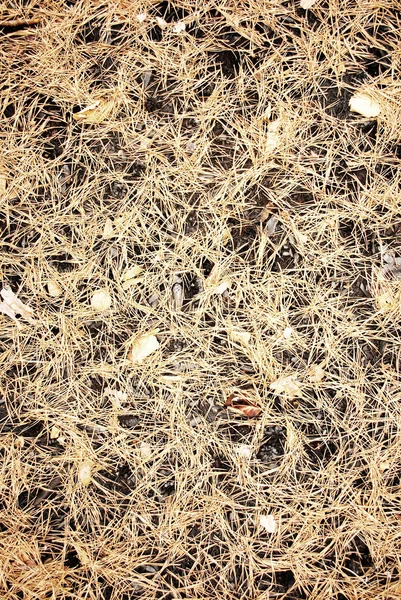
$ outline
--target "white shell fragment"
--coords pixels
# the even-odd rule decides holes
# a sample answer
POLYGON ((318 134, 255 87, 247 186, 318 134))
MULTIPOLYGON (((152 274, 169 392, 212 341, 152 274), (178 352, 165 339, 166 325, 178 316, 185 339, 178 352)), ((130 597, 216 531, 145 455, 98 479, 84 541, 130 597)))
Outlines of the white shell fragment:
POLYGON ((374 118, 378 116, 381 111, 381 107, 379 103, 366 93, 358 93, 351 97, 349 104, 351 111, 362 115, 367 118, 374 118))
POLYGON ((185 31, 186 28, 185 23, 181 22, 183 21, 179 21, 174 24, 172 31, 177 34, 181 33, 181 32, 185 31))
POLYGON ((81 466, 78 472, 78 479, 80 483, 87 487, 90 483, 92 478, 92 471, 90 463, 86 462, 81 465, 81 466))
POLYGON ((266 531, 267 532, 273 534, 277 531, 277 524, 275 518, 271 515, 261 515, 260 518, 260 524, 266 531))
POLYGON ((167 22, 162 18, 160 17, 156 17, 156 22, 160 29, 164 30, 167 26, 167 22))
POLYGON ((135 364, 141 364, 145 358, 154 352, 158 349, 160 345, 155 335, 149 334, 144 334, 137 338, 134 343, 131 349, 130 356, 131 361, 135 364))
POLYGON ((18 298, 13 292, 9 286, 5 286, 1 291, 0 294, 4 301, 0 303, 0 313, 4 313, 16 322, 18 328, 22 327, 21 326, 15 315, 20 315, 31 323, 34 323, 34 319, 32 318, 33 312, 32 308, 22 303, 18 298))
POLYGON ((230 287, 231 283, 229 280, 223 280, 222 282, 213 289, 213 293, 219 295, 223 294, 226 290, 230 287))
POLYGON ((106 289, 98 289, 92 296, 91 301, 91 305, 95 310, 100 311, 104 311, 109 309, 111 305, 112 301, 111 297, 109 293, 106 289))
POLYGON ((243 458, 251 458, 253 451, 253 450, 252 446, 245 444, 239 444, 235 446, 235 453, 239 456, 243 458))
POLYGON ((142 459, 145 460, 149 459, 152 454, 152 449, 150 444, 144 441, 142 441, 140 447, 140 454, 142 459))
POLYGON ((106 239, 107 239, 113 236, 114 234, 114 229, 112 220, 109 218, 107 218, 107 219, 104 226, 103 233, 103 238, 106 239))
POLYGON ((322 366, 317 364, 310 366, 309 373, 309 380, 313 383, 317 383, 321 382, 324 378, 325 376, 325 372, 322 366))
POLYGON ((62 290, 61 288, 56 281, 52 280, 47 283, 47 287, 48 293, 51 297, 57 297, 61 295, 62 294, 62 290))
POLYGON ((54 424, 50 431, 50 439, 53 440, 58 439, 62 431, 55 425, 54 424))

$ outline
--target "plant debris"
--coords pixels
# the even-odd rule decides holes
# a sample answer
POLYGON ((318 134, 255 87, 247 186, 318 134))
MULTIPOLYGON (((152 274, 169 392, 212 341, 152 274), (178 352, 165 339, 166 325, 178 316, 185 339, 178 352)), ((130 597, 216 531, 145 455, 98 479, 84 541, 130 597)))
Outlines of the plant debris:
POLYGON ((401 288, 401 39, 399 2, 294 0, 232 2, 105 0, 54 2, 55 0, 2 2, 0 208, 0 290, 9 284, 26 311, 0 297, 0 438, 1 476, 0 595, 6 600, 30 599, 145 600, 180 598, 251 600, 258 598, 383 600, 399 598, 401 589, 400 482, 401 459, 400 324, 401 288))
POLYGON ((234 342, 239 343, 244 345, 248 345, 251 339, 251 335, 249 332, 232 329, 228 330, 228 332, 230 339, 234 342))
POLYGON ((123 290, 127 290, 134 285, 142 281, 142 277, 138 277, 143 271, 143 267, 136 265, 131 267, 123 274, 122 279, 122 286, 123 290))
POLYGON ((74 121, 84 124, 100 124, 110 117, 116 106, 116 100, 114 96, 110 99, 101 98, 96 100, 80 111, 73 114, 74 121))
POLYGON ((302 395, 300 384, 296 379, 296 375, 291 375, 287 376, 283 376, 279 378, 275 381, 270 384, 270 389, 277 394, 283 394, 289 398, 301 397, 302 395))
POLYGON ((224 405, 231 411, 242 416, 250 417, 256 417, 260 415, 262 411, 262 409, 254 404, 243 395, 237 396, 234 392, 228 396, 224 405))
POLYGON ((3 302, 0 302, 0 312, 8 316, 15 321, 19 329, 21 326, 16 316, 16 315, 20 315, 25 319, 32 324, 34 323, 34 319, 32 318, 33 312, 32 308, 22 303, 12 291, 9 286, 5 286, 0 292, 1 297, 3 298, 3 302))
POLYGON ((312 365, 309 370, 309 378, 310 382, 314 383, 318 383, 322 381, 323 380, 325 376, 325 372, 322 366, 323 365, 315 364, 317 365, 312 365))
POLYGON ((105 239, 109 239, 114 236, 115 233, 112 220, 109 218, 108 218, 105 223, 103 231, 103 238, 105 239))

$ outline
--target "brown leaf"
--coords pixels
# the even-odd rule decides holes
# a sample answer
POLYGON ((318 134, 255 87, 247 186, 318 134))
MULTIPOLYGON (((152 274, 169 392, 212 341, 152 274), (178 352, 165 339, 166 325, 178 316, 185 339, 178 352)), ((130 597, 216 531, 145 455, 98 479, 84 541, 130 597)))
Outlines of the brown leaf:
POLYGON ((261 414, 262 410, 251 402, 246 398, 242 396, 240 397, 232 393, 226 400, 225 405, 228 409, 235 413, 243 416, 252 417, 256 417, 261 414))

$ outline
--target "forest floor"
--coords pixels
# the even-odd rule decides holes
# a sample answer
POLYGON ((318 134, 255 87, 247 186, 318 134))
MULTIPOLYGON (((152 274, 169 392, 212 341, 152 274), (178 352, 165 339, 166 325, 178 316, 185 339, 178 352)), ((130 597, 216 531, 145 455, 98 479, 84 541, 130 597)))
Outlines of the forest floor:
POLYGON ((401 596, 401 389, 400 385, 401 331, 401 3, 393 0, 318 0, 305 10, 306 0, 173 0, 166 2, 132 0, 30 1, 0 2, 0 264, 2 299, 0 312, 0 587, 2 600, 216 600, 312 599, 317 600, 399 600, 401 596))

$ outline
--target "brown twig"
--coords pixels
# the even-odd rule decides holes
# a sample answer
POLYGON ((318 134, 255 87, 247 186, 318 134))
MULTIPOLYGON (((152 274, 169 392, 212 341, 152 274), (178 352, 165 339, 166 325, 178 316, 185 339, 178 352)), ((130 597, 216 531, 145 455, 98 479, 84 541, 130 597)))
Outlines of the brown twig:
POLYGON ((0 26, 5 27, 11 27, 28 26, 36 24, 40 22, 42 18, 38 17, 34 17, 30 18, 21 18, 9 20, 0 20, 0 26))

